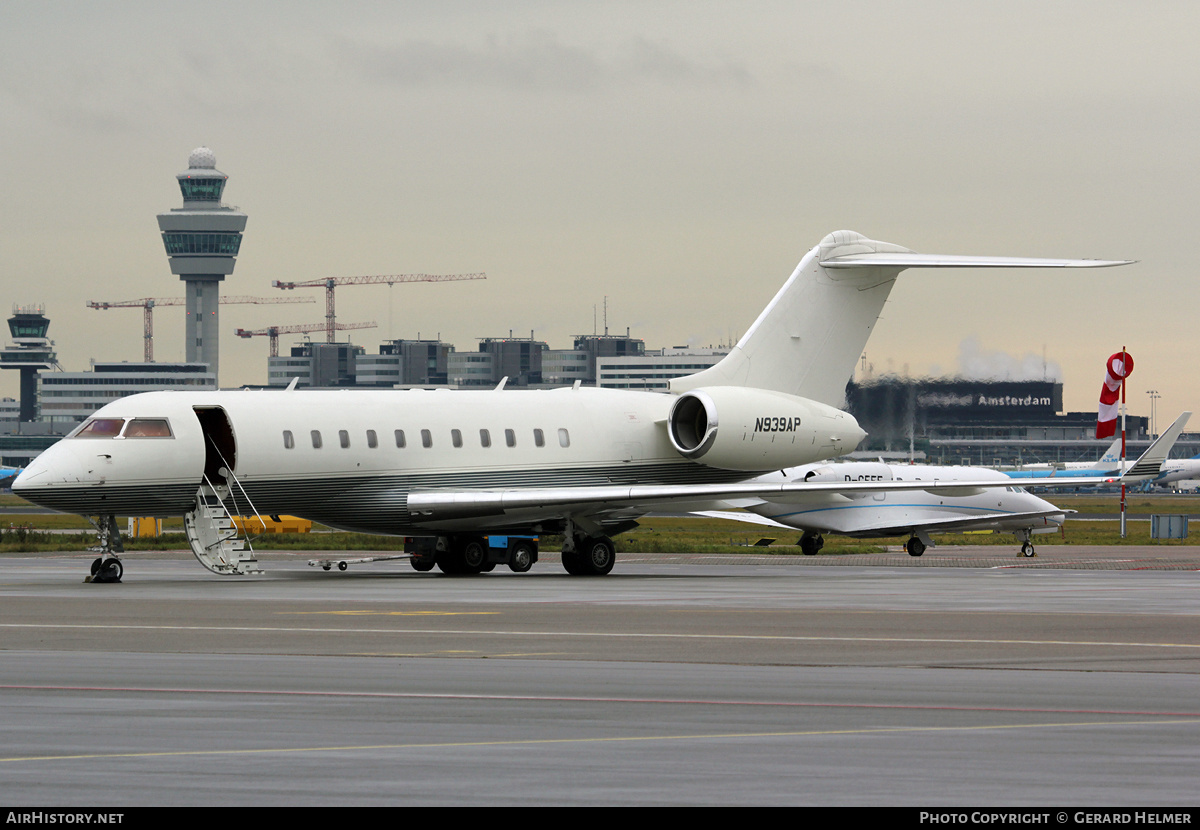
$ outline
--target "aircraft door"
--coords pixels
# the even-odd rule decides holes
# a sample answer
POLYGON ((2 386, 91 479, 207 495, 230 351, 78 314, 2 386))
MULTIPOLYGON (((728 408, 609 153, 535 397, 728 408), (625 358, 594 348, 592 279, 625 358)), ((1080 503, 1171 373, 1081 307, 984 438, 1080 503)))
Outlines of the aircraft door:
POLYGON ((223 408, 215 407, 194 407, 194 411, 200 423, 205 445, 205 465, 204 474, 213 485, 223 485, 228 483, 225 470, 230 474, 235 474, 237 460, 236 443, 232 426, 223 408))

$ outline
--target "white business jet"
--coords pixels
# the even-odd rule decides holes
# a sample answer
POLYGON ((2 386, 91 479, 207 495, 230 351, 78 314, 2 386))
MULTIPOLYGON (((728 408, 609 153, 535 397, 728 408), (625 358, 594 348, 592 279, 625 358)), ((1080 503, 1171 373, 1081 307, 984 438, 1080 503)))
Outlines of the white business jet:
MULTIPOLYGON (((1032 535, 1059 531, 1068 512, 1016 485, 1005 473, 985 468, 954 466, 889 465, 875 461, 808 465, 767 474, 756 480, 773 483, 789 482, 826 483, 925 481, 938 483, 940 489, 897 491, 880 490, 851 492, 821 491, 806 494, 801 491, 789 492, 785 502, 756 497, 729 503, 748 512, 716 510, 695 511, 700 515, 803 531, 799 544, 802 553, 813 556, 823 547, 825 533, 861 538, 883 538, 910 535, 904 546, 911 556, 918 557, 934 544, 931 533, 977 530, 1011 531, 1021 543, 1021 553, 1028 557, 1036 556, 1032 535), (991 489, 946 489, 952 482, 977 482, 989 480, 999 483, 991 489)), ((1129 461, 1126 482, 1155 481, 1169 462, 1165 461, 1192 413, 1185 412, 1135 461, 1129 461)), ((1097 468, 1090 478, 1075 478, 1069 483, 1054 477, 1059 486, 1072 487, 1121 482, 1121 477, 1097 468)))
POLYGON ((776 472, 762 478, 777 481, 935 481, 942 483, 965 480, 978 481, 991 478, 1004 484, 989 490, 979 489, 970 494, 951 494, 916 491, 819 492, 787 504, 756 499, 743 500, 729 504, 749 512, 717 511, 697 511, 700 515, 803 531, 798 544, 804 555, 816 555, 824 545, 824 533, 859 538, 885 538, 909 535, 904 547, 911 556, 918 557, 935 544, 930 533, 992 530, 1013 532, 1022 544, 1021 553, 1029 558, 1036 555, 1031 534, 1055 532, 1063 526, 1068 512, 1016 485, 1002 473, 985 468, 894 465, 876 462, 854 462, 839 464, 810 465, 776 472))
MULTIPOLYGON (((1125 262, 923 255, 846 230, 830 234, 808 253, 734 349, 714 367, 672 382, 669 394, 589 388, 520 391, 402 391, 398 390, 154 392, 130 396, 109 404, 32 462, 14 483, 13 492, 52 509, 102 517, 183 515, 192 550, 204 566, 221 575, 259 572, 253 553, 229 539, 227 513, 290 514, 346 530, 423 537, 430 544, 412 560, 419 569, 436 566, 449 573, 477 573, 496 563, 484 534, 563 533, 562 565, 572 574, 607 575, 616 559, 611 535, 632 528, 647 511, 720 499, 779 494, 798 485, 749 481, 763 473, 832 458, 853 450, 864 434, 852 416, 835 408, 899 272, 910 267, 1101 267, 1125 262)), ((92 565, 103 576, 120 575, 121 562, 107 554, 92 565)), ((913 482, 865 482, 856 486, 902 489, 913 482)))

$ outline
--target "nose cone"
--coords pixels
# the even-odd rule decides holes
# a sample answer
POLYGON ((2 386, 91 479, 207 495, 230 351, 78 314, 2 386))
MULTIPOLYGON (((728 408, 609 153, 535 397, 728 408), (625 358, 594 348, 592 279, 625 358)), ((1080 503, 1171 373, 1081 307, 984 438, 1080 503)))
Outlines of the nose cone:
POLYGON ((60 443, 48 449, 31 462, 12 483, 12 490, 14 494, 41 506, 62 510, 61 498, 65 491, 85 487, 93 487, 103 483, 103 476, 97 476, 94 469, 86 469, 77 455, 60 443))

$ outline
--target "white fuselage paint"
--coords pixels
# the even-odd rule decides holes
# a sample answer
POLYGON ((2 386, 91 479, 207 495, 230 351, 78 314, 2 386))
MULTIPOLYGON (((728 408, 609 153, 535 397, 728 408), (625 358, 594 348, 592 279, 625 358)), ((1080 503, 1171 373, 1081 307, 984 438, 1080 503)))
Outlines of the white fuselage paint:
MULTIPOLYGON (((337 527, 382 533, 511 527, 511 517, 474 517, 469 521, 432 526, 406 510, 409 492, 472 488, 542 488, 620 484, 680 484, 741 481, 761 472, 770 459, 754 472, 719 469, 683 458, 669 442, 664 421, 676 396, 642 392, 583 388, 529 391, 369 390, 317 391, 155 392, 122 398, 98 411, 93 418, 164 418, 170 421, 172 438, 66 438, 33 461, 15 485, 20 496, 57 509, 84 514, 179 515, 192 508, 206 463, 205 435, 195 411, 220 409, 232 435, 233 457, 209 463, 210 473, 222 466, 232 469, 236 480, 230 496, 238 512, 297 515, 337 527), (396 430, 403 430, 405 447, 397 447, 396 430)), ((836 445, 852 448, 863 435, 851 416, 811 403, 818 427, 768 434, 742 429, 748 448, 774 447, 820 459, 836 445)), ((561 517, 562 510, 524 511, 520 527, 561 517)))

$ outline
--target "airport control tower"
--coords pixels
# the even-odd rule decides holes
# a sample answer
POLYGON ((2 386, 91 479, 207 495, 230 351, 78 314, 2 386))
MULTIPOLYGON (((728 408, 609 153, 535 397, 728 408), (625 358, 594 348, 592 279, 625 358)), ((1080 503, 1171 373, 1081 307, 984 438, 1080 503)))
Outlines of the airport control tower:
POLYGON ((227 176, 215 169, 215 154, 206 147, 199 147, 190 153, 188 170, 177 175, 183 198, 183 207, 157 216, 172 271, 186 283, 186 309, 185 354, 187 363, 207 363, 215 376, 219 371, 218 311, 219 285, 233 270, 247 220, 247 215, 220 202, 227 176))
POLYGON ((16 369, 20 371, 20 402, 19 421, 24 422, 34 421, 37 415, 37 372, 58 365, 52 342, 47 336, 49 322, 43 305, 13 306, 13 315, 8 321, 13 345, 0 350, 0 369, 16 369))

